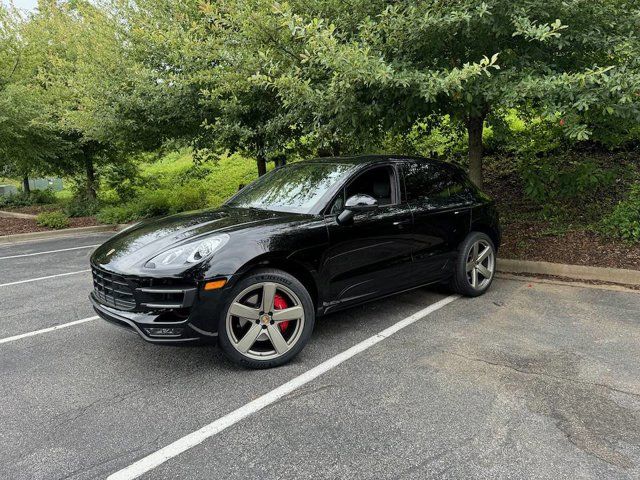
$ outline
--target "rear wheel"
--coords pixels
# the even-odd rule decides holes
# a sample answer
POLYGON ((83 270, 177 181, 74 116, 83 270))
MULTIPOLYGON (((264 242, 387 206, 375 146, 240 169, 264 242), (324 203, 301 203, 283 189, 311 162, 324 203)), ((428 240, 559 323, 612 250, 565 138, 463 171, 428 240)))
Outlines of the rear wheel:
POLYGON ((472 232, 467 237, 460 245, 456 262, 454 275, 451 280, 451 287, 454 291, 463 295, 472 297, 481 295, 487 291, 491 284, 495 273, 495 248, 493 243, 489 236, 481 232, 472 232))
POLYGON ((218 334, 219 344, 225 354, 234 362, 252 368, 268 368, 278 366, 287 362, 300 352, 310 337, 314 326, 314 310, 311 298, 305 287, 294 277, 280 270, 258 270, 238 283, 231 294, 230 300, 223 310, 219 323, 218 334))

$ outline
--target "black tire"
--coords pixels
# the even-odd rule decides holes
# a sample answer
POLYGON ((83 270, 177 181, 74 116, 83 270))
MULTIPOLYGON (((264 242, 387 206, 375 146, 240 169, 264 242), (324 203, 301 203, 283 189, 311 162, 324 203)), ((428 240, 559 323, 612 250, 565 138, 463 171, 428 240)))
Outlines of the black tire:
POLYGON ((309 293, 302 283, 291 275, 283 271, 275 269, 260 269, 252 272, 236 284, 230 293, 221 313, 218 323, 218 344, 226 356, 235 363, 244 367, 255 369, 263 369, 275 367, 285 364, 295 357, 304 347, 311 337, 315 321, 315 311, 312 299, 309 293), (295 342, 287 352, 275 358, 265 359, 257 359, 242 353, 235 347, 235 342, 227 328, 227 315, 232 304, 241 293, 253 287, 260 288, 259 285, 266 283, 275 284, 280 288, 287 289, 296 296, 304 311, 304 317, 298 333, 295 342))
POLYGON ((455 267, 453 277, 451 278, 449 286, 455 292, 468 297, 476 297, 485 293, 491 285, 495 274, 495 247, 493 242, 489 236, 481 232, 471 232, 458 247, 458 255, 455 261, 455 267), (488 282, 483 282, 481 286, 474 287, 471 282, 467 268, 467 262, 474 247, 478 242, 482 242, 490 247, 493 258, 493 269, 488 282))

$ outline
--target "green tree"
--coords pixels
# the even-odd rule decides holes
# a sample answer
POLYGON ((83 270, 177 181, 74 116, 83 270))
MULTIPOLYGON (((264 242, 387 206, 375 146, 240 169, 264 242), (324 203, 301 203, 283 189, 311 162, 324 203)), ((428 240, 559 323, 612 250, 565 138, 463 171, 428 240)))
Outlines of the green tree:
POLYGON ((42 97, 37 89, 33 90, 31 82, 39 58, 33 55, 24 36, 24 29, 28 20, 20 11, 12 7, 5 7, 0 4, 0 171, 6 176, 14 176, 22 179, 24 192, 29 193, 29 176, 46 172, 48 162, 52 161, 64 145, 42 115, 42 97))
POLYGON ((252 81, 251 77, 260 66, 261 61, 250 38, 244 37, 248 26, 241 14, 247 6, 239 2, 223 2, 213 3, 193 1, 175 2, 167 0, 122 0, 115 4, 123 19, 123 36, 127 38, 129 56, 135 59, 136 67, 128 88, 117 104, 116 122, 125 127, 122 136, 133 149, 149 149, 168 144, 191 145, 200 156, 228 151, 242 153, 256 158, 259 175, 265 174, 267 160, 283 158, 283 153, 296 145, 296 121, 283 107, 277 92, 269 86, 252 81))
POLYGON ((472 0, 390 3, 383 0, 355 0, 350 2, 310 0, 293 0, 288 3, 274 4, 271 14, 255 18, 247 36, 258 38, 253 32, 277 28, 279 35, 254 47, 268 49, 287 48, 298 61, 281 62, 281 56, 265 58, 261 72, 263 83, 277 89, 285 104, 302 112, 313 112, 313 127, 331 116, 333 128, 360 137, 387 130, 405 132, 420 119, 430 114, 448 114, 467 129, 469 141, 469 171, 475 183, 482 185, 482 136, 486 118, 502 116, 508 108, 523 106, 536 108, 544 117, 561 119, 568 137, 579 141, 590 137, 593 123, 609 117, 637 122, 640 117, 638 105, 640 51, 637 30, 640 9, 638 0, 614 0, 595 2, 552 0, 529 0, 523 3, 504 0, 472 0))
POLYGON ((109 8, 118 20, 117 33, 123 48, 122 60, 126 65, 126 74, 119 84, 114 84, 105 94, 105 102, 110 105, 110 112, 105 118, 109 125, 108 130, 121 147, 130 153, 156 150, 168 144, 178 146, 191 145, 197 149, 205 147, 210 141, 203 126, 204 121, 214 115, 202 102, 202 90, 211 85, 206 71, 214 66, 208 62, 215 45, 214 40, 197 34, 202 16, 197 0, 174 1, 170 0, 113 0, 109 8))
POLYGON ((108 11, 87 1, 78 0, 72 1, 40 0, 36 11, 25 25, 22 33, 33 56, 38 58, 30 86, 41 98, 42 115, 67 148, 58 153, 50 166, 51 171, 72 175, 81 174, 85 177, 85 194, 90 199, 96 198, 97 182, 96 165, 118 161, 117 145, 108 126, 113 105, 108 101, 126 76, 127 66, 123 53, 123 45, 117 35, 117 18, 108 11))

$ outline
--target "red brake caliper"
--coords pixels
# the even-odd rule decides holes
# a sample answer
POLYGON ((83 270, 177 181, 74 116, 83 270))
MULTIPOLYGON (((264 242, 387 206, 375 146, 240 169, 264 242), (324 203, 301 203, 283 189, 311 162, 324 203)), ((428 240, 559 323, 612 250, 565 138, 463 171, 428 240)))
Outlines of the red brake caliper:
MULTIPOLYGON (((280 310, 288 308, 287 300, 276 292, 274 299, 274 310, 280 310)), ((281 331, 284 332, 288 326, 290 320, 286 320, 279 323, 278 325, 281 331)))

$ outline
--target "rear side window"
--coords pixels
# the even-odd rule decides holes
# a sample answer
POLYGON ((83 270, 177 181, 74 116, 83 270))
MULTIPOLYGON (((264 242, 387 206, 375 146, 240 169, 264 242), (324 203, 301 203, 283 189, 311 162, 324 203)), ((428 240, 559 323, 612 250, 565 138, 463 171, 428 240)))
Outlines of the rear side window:
POLYGON ((452 204, 456 205, 473 199, 473 188, 464 175, 451 168, 427 162, 411 162, 405 164, 404 171, 405 185, 407 197, 410 202, 426 203, 436 206, 452 204))

